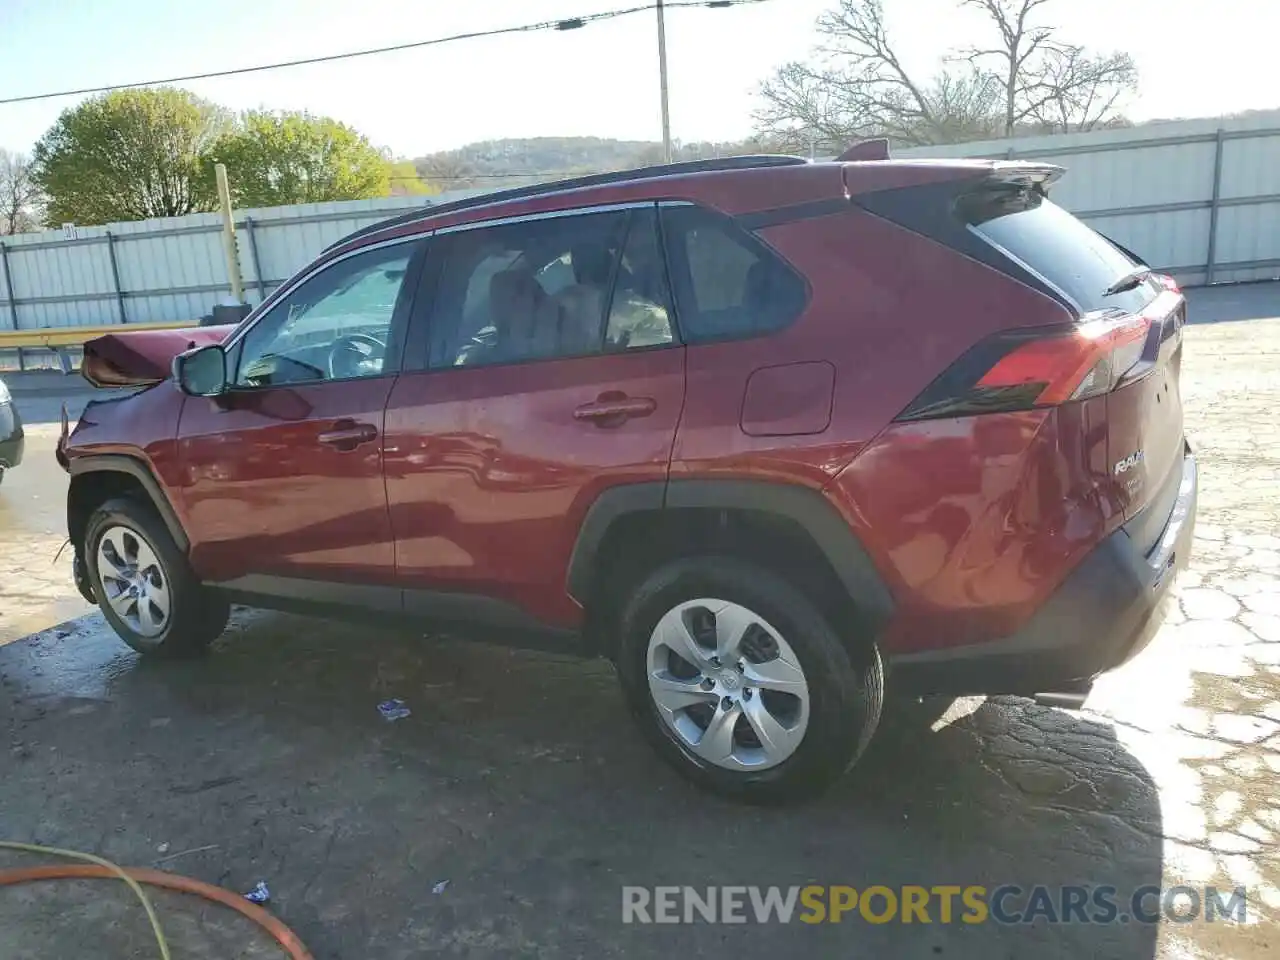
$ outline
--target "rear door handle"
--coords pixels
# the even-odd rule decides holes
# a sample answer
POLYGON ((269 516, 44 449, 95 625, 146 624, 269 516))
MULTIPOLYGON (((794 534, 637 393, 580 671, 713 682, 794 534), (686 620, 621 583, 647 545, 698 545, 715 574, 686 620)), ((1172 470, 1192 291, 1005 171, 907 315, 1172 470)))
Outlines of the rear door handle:
POLYGON ((320 433, 318 439, 320 443, 332 446, 340 450, 351 450, 362 444, 374 441, 378 435, 378 431, 372 424, 361 423, 348 419, 340 419, 333 424, 332 429, 320 433))
POLYGON ((650 416, 656 409, 657 403, 652 397, 629 397, 625 395, 603 395, 595 401, 584 404, 575 409, 573 415, 576 420, 590 421, 601 427, 618 426, 630 418, 650 416))

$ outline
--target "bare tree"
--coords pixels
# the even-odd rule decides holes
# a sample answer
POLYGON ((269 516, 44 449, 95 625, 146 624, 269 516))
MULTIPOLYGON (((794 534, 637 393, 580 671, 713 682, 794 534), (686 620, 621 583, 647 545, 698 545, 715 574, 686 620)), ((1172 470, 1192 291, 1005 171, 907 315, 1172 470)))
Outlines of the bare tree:
POLYGON ((1101 126, 1113 126, 1124 121, 1116 112, 1117 103, 1136 86, 1137 70, 1129 54, 1090 55, 1078 46, 1066 46, 1056 51, 1044 64, 1039 74, 1027 87, 1030 103, 1027 115, 1052 132, 1088 131, 1101 126))
POLYGON ((30 161, 25 155, 10 152, 0 147, 0 234, 10 235, 34 229, 38 226, 38 208, 41 193, 32 179, 30 161))
POLYGON ((1051 0, 962 0, 962 5, 983 12, 996 29, 997 37, 989 47, 966 50, 963 57, 980 69, 989 69, 1003 89, 1003 135, 1014 136, 1020 124, 1033 121, 1055 133, 1090 129, 1106 119, 1122 96, 1136 87, 1137 70, 1128 54, 1090 55, 1081 47, 1057 41, 1053 27, 1036 23, 1036 11, 1051 0))
POLYGON ((831 147, 869 136, 887 135, 906 144, 945 142, 976 130, 986 133, 993 95, 989 78, 968 66, 946 70, 923 83, 906 71, 885 25, 882 0, 841 0, 839 8, 822 15, 816 23, 820 38, 815 64, 793 62, 782 67, 760 89, 765 103, 755 116, 759 133, 792 149, 807 147, 813 140, 831 147))
POLYGON ((934 76, 923 78, 910 74, 899 55, 885 22, 883 0, 840 0, 837 8, 822 15, 817 22, 819 40, 812 63, 788 62, 761 86, 762 105, 755 115, 758 135, 791 150, 806 150, 816 143, 830 150, 869 136, 885 136, 906 145, 941 143, 1011 134, 1029 123, 1053 129, 1085 129, 1107 120, 1122 93, 1134 86, 1136 73, 1128 56, 1094 57, 1075 47, 1055 41, 1052 28, 1032 22, 1034 12, 1050 0, 959 0, 960 4, 984 11, 996 29, 991 45, 953 54, 934 76))

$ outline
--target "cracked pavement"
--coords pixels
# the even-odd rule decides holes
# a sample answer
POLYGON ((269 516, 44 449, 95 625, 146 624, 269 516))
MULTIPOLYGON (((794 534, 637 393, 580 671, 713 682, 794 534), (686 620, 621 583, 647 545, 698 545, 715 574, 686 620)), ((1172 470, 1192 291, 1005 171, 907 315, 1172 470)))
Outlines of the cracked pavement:
MULTIPOLYGON (((51 460, 55 426, 32 427, 27 462, 0 486, 0 837, 93 851, 125 864, 156 865, 239 890, 267 880, 274 910, 322 958, 491 957, 813 956, 1263 958, 1280 952, 1280 792, 1280 318, 1189 326, 1182 381, 1188 432, 1202 465, 1195 552, 1167 624, 1138 659, 1102 679, 1080 714, 1010 698, 892 706, 865 760, 821 802, 785 811, 743 809, 697 794, 652 757, 631 728, 608 665, 243 610, 206 662, 146 664, 119 643, 71 587, 66 557, 58 563, 65 478, 51 460), (622 884, 727 884, 1112 884, 1124 892, 1146 884, 1248 886, 1248 921, 1015 927, 950 925, 624 926, 619 922, 622 884), (393 725, 379 719, 376 702, 401 696, 414 713, 393 725)), ((0 890, 0 942, 5 956, 153 956, 145 921, 120 885, 83 881, 0 890)), ((177 957, 278 956, 259 934, 218 908, 161 893, 155 896, 177 957)), ((1193 316, 1230 316, 1243 291, 1193 291, 1193 316)), ((1264 292, 1271 315, 1280 314, 1280 291, 1264 292)), ((0 868, 23 861, 0 852, 0 868)))

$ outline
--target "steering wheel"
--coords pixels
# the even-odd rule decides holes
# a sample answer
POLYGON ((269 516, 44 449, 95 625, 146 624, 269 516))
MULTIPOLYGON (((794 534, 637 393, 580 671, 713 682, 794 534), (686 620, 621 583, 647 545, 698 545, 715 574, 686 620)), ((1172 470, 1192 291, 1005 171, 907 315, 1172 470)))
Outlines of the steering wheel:
POLYGON ((343 379, 368 375, 369 371, 361 369, 363 365, 384 359, 386 354, 386 343, 371 335, 357 333, 342 336, 335 340, 330 348, 327 359, 329 379, 343 379))

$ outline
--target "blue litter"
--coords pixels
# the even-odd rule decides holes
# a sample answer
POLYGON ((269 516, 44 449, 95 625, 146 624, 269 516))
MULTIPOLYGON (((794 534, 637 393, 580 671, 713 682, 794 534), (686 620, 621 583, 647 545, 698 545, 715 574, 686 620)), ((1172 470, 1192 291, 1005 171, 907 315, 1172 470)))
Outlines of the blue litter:
POLYGON ((403 700, 397 699, 391 699, 378 704, 377 708, 383 719, 390 722, 409 717, 412 713, 403 700))
POLYGON ((270 901, 270 893, 266 884, 264 881, 259 881, 254 889, 244 895, 245 899, 256 904, 264 904, 270 901))

